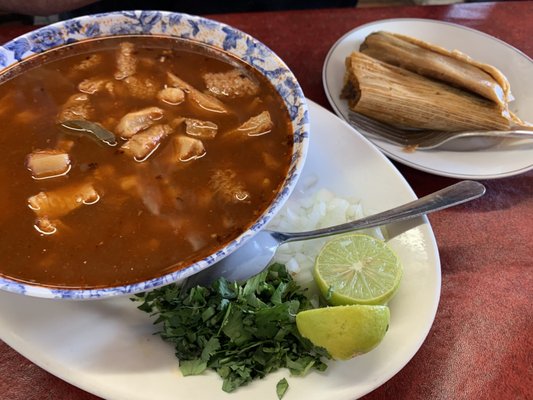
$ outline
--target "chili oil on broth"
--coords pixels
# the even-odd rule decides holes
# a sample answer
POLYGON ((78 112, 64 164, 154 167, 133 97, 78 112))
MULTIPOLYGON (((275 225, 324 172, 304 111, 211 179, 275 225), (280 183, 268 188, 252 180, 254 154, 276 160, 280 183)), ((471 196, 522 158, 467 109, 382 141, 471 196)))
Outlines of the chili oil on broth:
POLYGON ((283 102, 271 84, 255 70, 228 55, 214 56, 214 51, 179 40, 157 37, 128 37, 82 41, 45 54, 47 62, 37 66, 38 58, 31 59, 17 70, 12 70, 0 86, 0 113, 4 128, 0 136, 0 148, 4 149, 0 164, 0 275, 14 280, 53 287, 84 288, 110 287, 139 282, 180 269, 216 251, 250 227, 271 203, 285 179, 292 151, 292 134, 288 114, 283 102), (98 123, 114 133, 123 115, 150 107, 158 107, 164 114, 154 124, 172 125, 172 129, 144 161, 137 160, 121 148, 126 141, 116 135, 118 144, 113 147, 86 134, 74 134, 58 125, 58 119, 70 97, 76 94, 88 97, 91 110, 87 120, 98 123), (207 73, 224 73, 236 70, 257 85, 257 93, 230 98, 219 94, 218 98, 229 111, 225 114, 205 110, 192 103, 186 90, 185 101, 179 104, 169 104, 157 98, 157 93, 170 85, 168 71, 200 92, 216 98, 207 88, 203 76, 207 73), (52 220, 53 234, 44 234, 39 231, 41 219, 29 206, 27 200, 41 192, 55 193, 90 184, 99 196, 52 220), (71 168, 64 175, 36 180, 28 166, 28 155, 43 150, 56 150, 66 148, 71 168), (141 84, 129 88, 124 79, 117 80, 119 45, 124 42, 133 43, 136 68, 130 80, 141 84), (185 162, 177 160, 176 137, 200 139, 206 154, 185 162), (214 122, 219 127, 214 138, 191 136, 184 122, 179 123, 178 117, 214 122), (100 89, 93 94, 79 93, 79 82, 96 77, 113 81, 114 89, 100 89), (267 110, 272 125, 267 133, 236 129, 267 110), (95 57, 101 60, 88 69, 79 68, 95 57))

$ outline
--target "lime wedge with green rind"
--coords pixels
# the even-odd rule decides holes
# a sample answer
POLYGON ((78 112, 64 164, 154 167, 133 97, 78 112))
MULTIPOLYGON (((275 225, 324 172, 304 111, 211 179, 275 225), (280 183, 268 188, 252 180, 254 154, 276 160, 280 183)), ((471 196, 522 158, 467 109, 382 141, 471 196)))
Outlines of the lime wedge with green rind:
POLYGON ((349 305, 313 309, 300 312, 296 315, 296 322, 299 333, 304 337, 310 340, 314 345, 326 349, 333 359, 346 360, 368 352, 376 347, 383 339, 388 329, 390 318, 389 308, 385 306, 365 305, 349 305))
POLYGON ((381 305, 387 304, 396 292, 399 286, 403 272, 400 260, 385 242, 368 235, 360 234, 344 234, 336 237, 324 245, 316 260, 313 273, 315 281, 323 296, 330 305, 360 304, 381 305))

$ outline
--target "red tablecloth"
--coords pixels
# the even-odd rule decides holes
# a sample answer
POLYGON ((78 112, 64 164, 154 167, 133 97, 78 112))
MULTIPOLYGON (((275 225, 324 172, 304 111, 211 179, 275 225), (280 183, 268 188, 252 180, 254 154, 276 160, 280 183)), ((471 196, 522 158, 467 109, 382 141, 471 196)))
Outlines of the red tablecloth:
MULTIPOLYGON (((429 216, 438 243, 442 266, 442 295, 435 321, 427 339, 419 351, 406 367, 388 382, 364 398, 369 400, 386 399, 533 399, 533 393, 533 249, 533 245, 527 241, 533 237, 533 171, 518 176, 482 182, 487 186, 487 194, 480 200, 429 216)), ((480 30, 510 43, 528 55, 533 57, 533 1, 482 3, 436 6, 352 9, 328 9, 304 11, 215 15, 209 17, 237 27, 262 41, 275 51, 291 68, 300 82, 307 97, 330 109, 322 87, 321 76, 322 66, 326 53, 337 39, 348 31, 364 23, 385 18, 410 17, 437 19, 457 23, 480 30)), ((18 400, 43 399, 97 399, 92 396, 52 376, 0 342, 0 399, 18 400)), ((431 175, 397 164, 398 168, 419 196, 423 195, 450 184, 456 180, 431 175)), ((31 28, 16 24, 0 26, 0 43, 31 28)))

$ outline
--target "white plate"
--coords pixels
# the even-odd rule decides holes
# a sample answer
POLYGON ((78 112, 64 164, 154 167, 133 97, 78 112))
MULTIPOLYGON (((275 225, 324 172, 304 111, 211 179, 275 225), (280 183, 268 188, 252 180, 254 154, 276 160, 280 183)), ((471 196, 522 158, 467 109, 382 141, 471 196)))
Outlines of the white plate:
MULTIPOLYGON (((180 374, 172 346, 152 334, 155 330, 148 315, 136 309, 136 305, 126 298, 89 301, 61 301, 28 297, 0 291, 0 337, 17 351, 53 374, 85 390, 107 399, 219 399, 275 399, 275 384, 283 376, 288 378, 290 386, 285 399, 352 400, 373 390, 395 375, 413 356, 422 344, 433 322, 439 300, 441 280, 438 252, 432 231, 425 217, 419 226, 395 237, 390 241, 405 265, 404 279, 397 295, 391 302, 391 319, 390 328, 383 342, 372 352, 347 362, 331 362, 325 373, 313 372, 305 378, 290 377, 286 371, 281 371, 229 394, 221 390, 221 379, 213 373, 183 378, 180 374)), ((316 177, 318 182, 315 188, 324 187, 344 196, 358 196, 368 214, 412 200, 416 197, 402 176, 382 154, 344 122, 314 103, 310 103, 311 132, 310 151, 300 183, 316 177)), ((292 195, 304 196, 301 183, 292 195)))
MULTIPOLYGON (((358 50, 360 45, 370 33, 381 30, 409 35, 451 50, 457 49, 479 61, 493 65, 501 70, 508 78, 516 100, 511 105, 511 109, 524 120, 533 121, 533 61, 517 49, 502 41, 484 33, 462 26, 440 21, 417 19, 389 19, 363 25, 347 33, 336 42, 330 50, 326 58, 323 70, 323 83, 327 97, 337 115, 347 120, 348 112, 347 102, 339 97, 342 88, 345 68, 344 60, 353 50, 358 50)), ((392 159, 412 167, 432 174, 465 179, 484 179, 499 178, 519 174, 533 169, 533 141, 505 141, 493 147, 482 150, 470 151, 455 151, 439 150, 406 152, 399 146, 377 139, 369 139, 392 159)))

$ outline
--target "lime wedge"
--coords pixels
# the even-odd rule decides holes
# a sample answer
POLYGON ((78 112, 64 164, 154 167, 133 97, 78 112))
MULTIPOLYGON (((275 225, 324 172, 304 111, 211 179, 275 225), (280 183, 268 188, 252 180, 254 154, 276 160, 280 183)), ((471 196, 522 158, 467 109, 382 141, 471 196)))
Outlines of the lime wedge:
POLYGON ((345 360, 365 353, 375 348, 382 340, 388 328, 390 317, 389 308, 385 306, 359 305, 348 305, 313 309, 300 312, 296 315, 296 322, 299 333, 304 337, 308 339, 315 345, 326 349, 333 359, 345 360))
POLYGON ((316 260, 313 273, 315 281, 326 301, 331 305, 361 304, 382 305, 387 304, 398 288, 402 275, 402 267, 398 258, 385 242, 368 235, 358 234, 346 234, 335 238, 324 245, 316 260))

